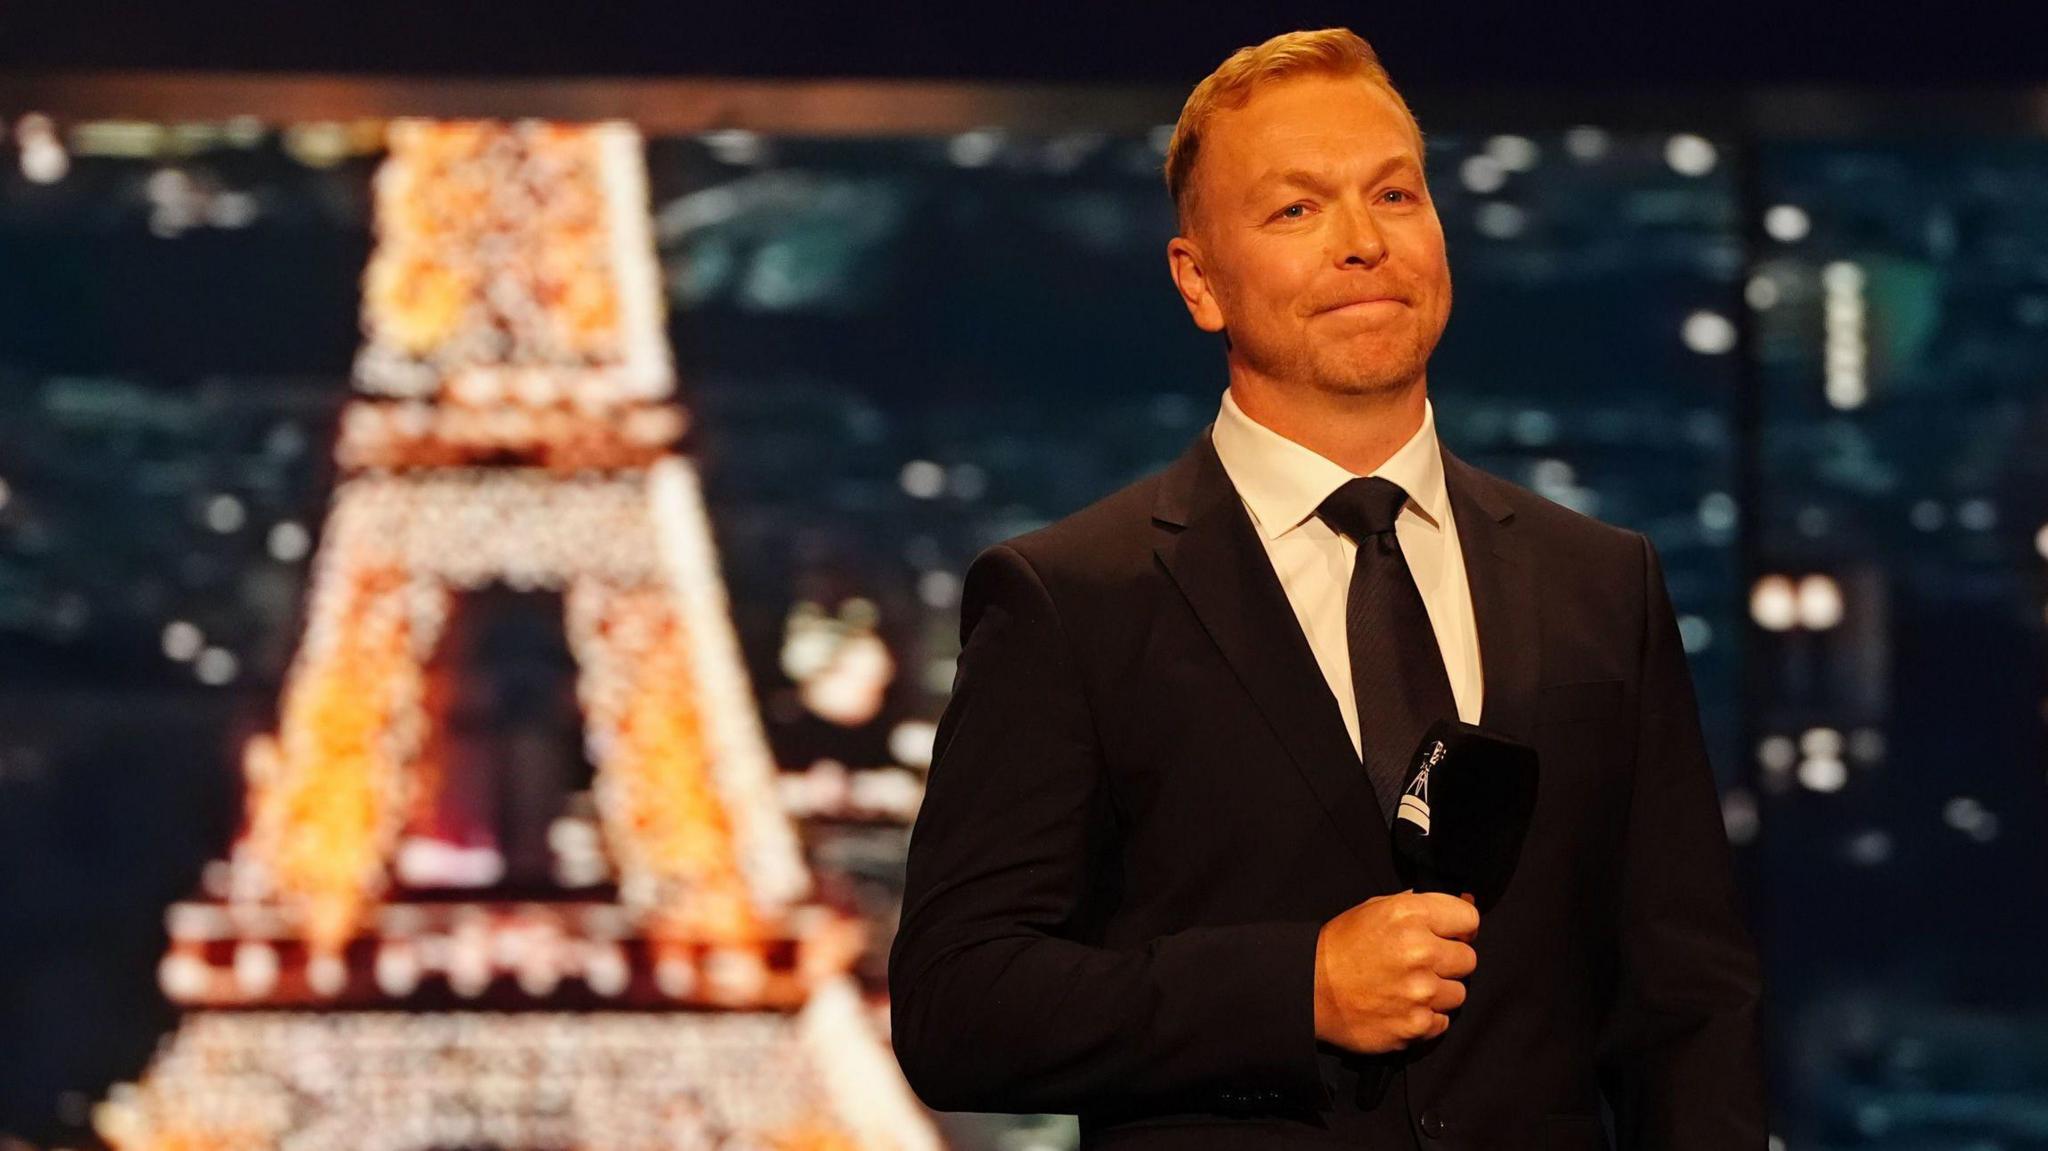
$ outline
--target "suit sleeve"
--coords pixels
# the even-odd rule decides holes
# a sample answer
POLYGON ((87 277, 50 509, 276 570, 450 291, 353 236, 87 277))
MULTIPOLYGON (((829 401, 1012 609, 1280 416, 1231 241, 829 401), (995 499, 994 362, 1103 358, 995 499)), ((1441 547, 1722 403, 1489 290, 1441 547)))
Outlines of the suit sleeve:
POLYGON ((910 837, 903 911, 888 963, 893 1043, 907 1079, 925 1104, 939 1110, 1070 1114, 1126 1107, 1324 1101, 1314 1033, 1314 955, 1320 923, 1274 922, 1192 928, 1122 949, 1086 942, 1119 863, 1096 723, 1053 602, 1028 560, 1010 546, 996 545, 975 558, 963 588, 961 655, 951 699, 940 721, 925 796, 910 837))
POLYGON ((1766 1147, 1768 1136, 1760 1023, 1762 989, 1759 959, 1737 903, 1731 855, 1701 730, 1695 692, 1656 548, 1643 537, 1646 625, 1640 656, 1639 727, 1621 880, 1620 971, 1618 997, 1601 1036, 1600 1074, 1621 1150, 1700 1151, 1766 1147))

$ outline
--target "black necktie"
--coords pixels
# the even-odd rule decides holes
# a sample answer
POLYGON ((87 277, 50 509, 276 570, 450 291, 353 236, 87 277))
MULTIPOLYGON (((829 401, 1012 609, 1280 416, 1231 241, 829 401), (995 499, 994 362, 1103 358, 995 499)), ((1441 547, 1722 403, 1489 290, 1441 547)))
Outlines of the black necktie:
POLYGON ((1324 500, 1315 513, 1328 525, 1353 539, 1358 545, 1346 602, 1347 640, 1364 762, 1384 816, 1390 821, 1399 801, 1407 764, 1424 731, 1438 718, 1456 718, 1456 704, 1437 639, 1393 527, 1408 494, 1398 485, 1381 477, 1360 477, 1347 482, 1324 500))

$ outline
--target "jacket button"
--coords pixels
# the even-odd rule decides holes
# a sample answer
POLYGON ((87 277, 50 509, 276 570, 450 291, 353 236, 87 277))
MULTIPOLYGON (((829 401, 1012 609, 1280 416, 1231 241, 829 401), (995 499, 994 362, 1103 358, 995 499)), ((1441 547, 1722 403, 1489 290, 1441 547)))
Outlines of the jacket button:
POLYGON ((1445 1122, 1441 1114, 1434 1110, 1426 1110, 1420 1117, 1420 1127, 1424 1134, 1432 1138, 1441 1137, 1445 1129, 1445 1122))

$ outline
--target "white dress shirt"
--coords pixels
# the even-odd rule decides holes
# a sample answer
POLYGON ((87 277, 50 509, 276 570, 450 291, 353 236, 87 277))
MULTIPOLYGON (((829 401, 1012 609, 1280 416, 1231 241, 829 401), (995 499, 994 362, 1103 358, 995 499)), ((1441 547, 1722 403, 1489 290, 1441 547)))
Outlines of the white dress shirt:
MULTIPOLYGON (((1346 601, 1357 546, 1313 514, 1326 497, 1357 474, 1249 418, 1226 389, 1212 435, 1213 446, 1247 510, 1340 709, 1355 749, 1361 746, 1348 649, 1346 601)), ((1437 639, 1461 720, 1476 724, 1483 704, 1481 663, 1465 565, 1449 501, 1431 405, 1426 398, 1424 419, 1418 431, 1372 474, 1393 481, 1409 494, 1394 524, 1396 536, 1419 591, 1437 639)))

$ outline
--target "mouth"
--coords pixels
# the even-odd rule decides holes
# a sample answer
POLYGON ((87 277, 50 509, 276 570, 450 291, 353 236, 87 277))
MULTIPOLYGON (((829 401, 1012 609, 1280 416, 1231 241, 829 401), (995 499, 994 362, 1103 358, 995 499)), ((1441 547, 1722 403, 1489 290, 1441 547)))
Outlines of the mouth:
POLYGON ((1382 313, 1406 306, 1406 301, 1393 297, 1374 297, 1357 300, 1348 301, 1321 309, 1318 314, 1336 314, 1340 315, 1353 314, 1366 315, 1382 313))

